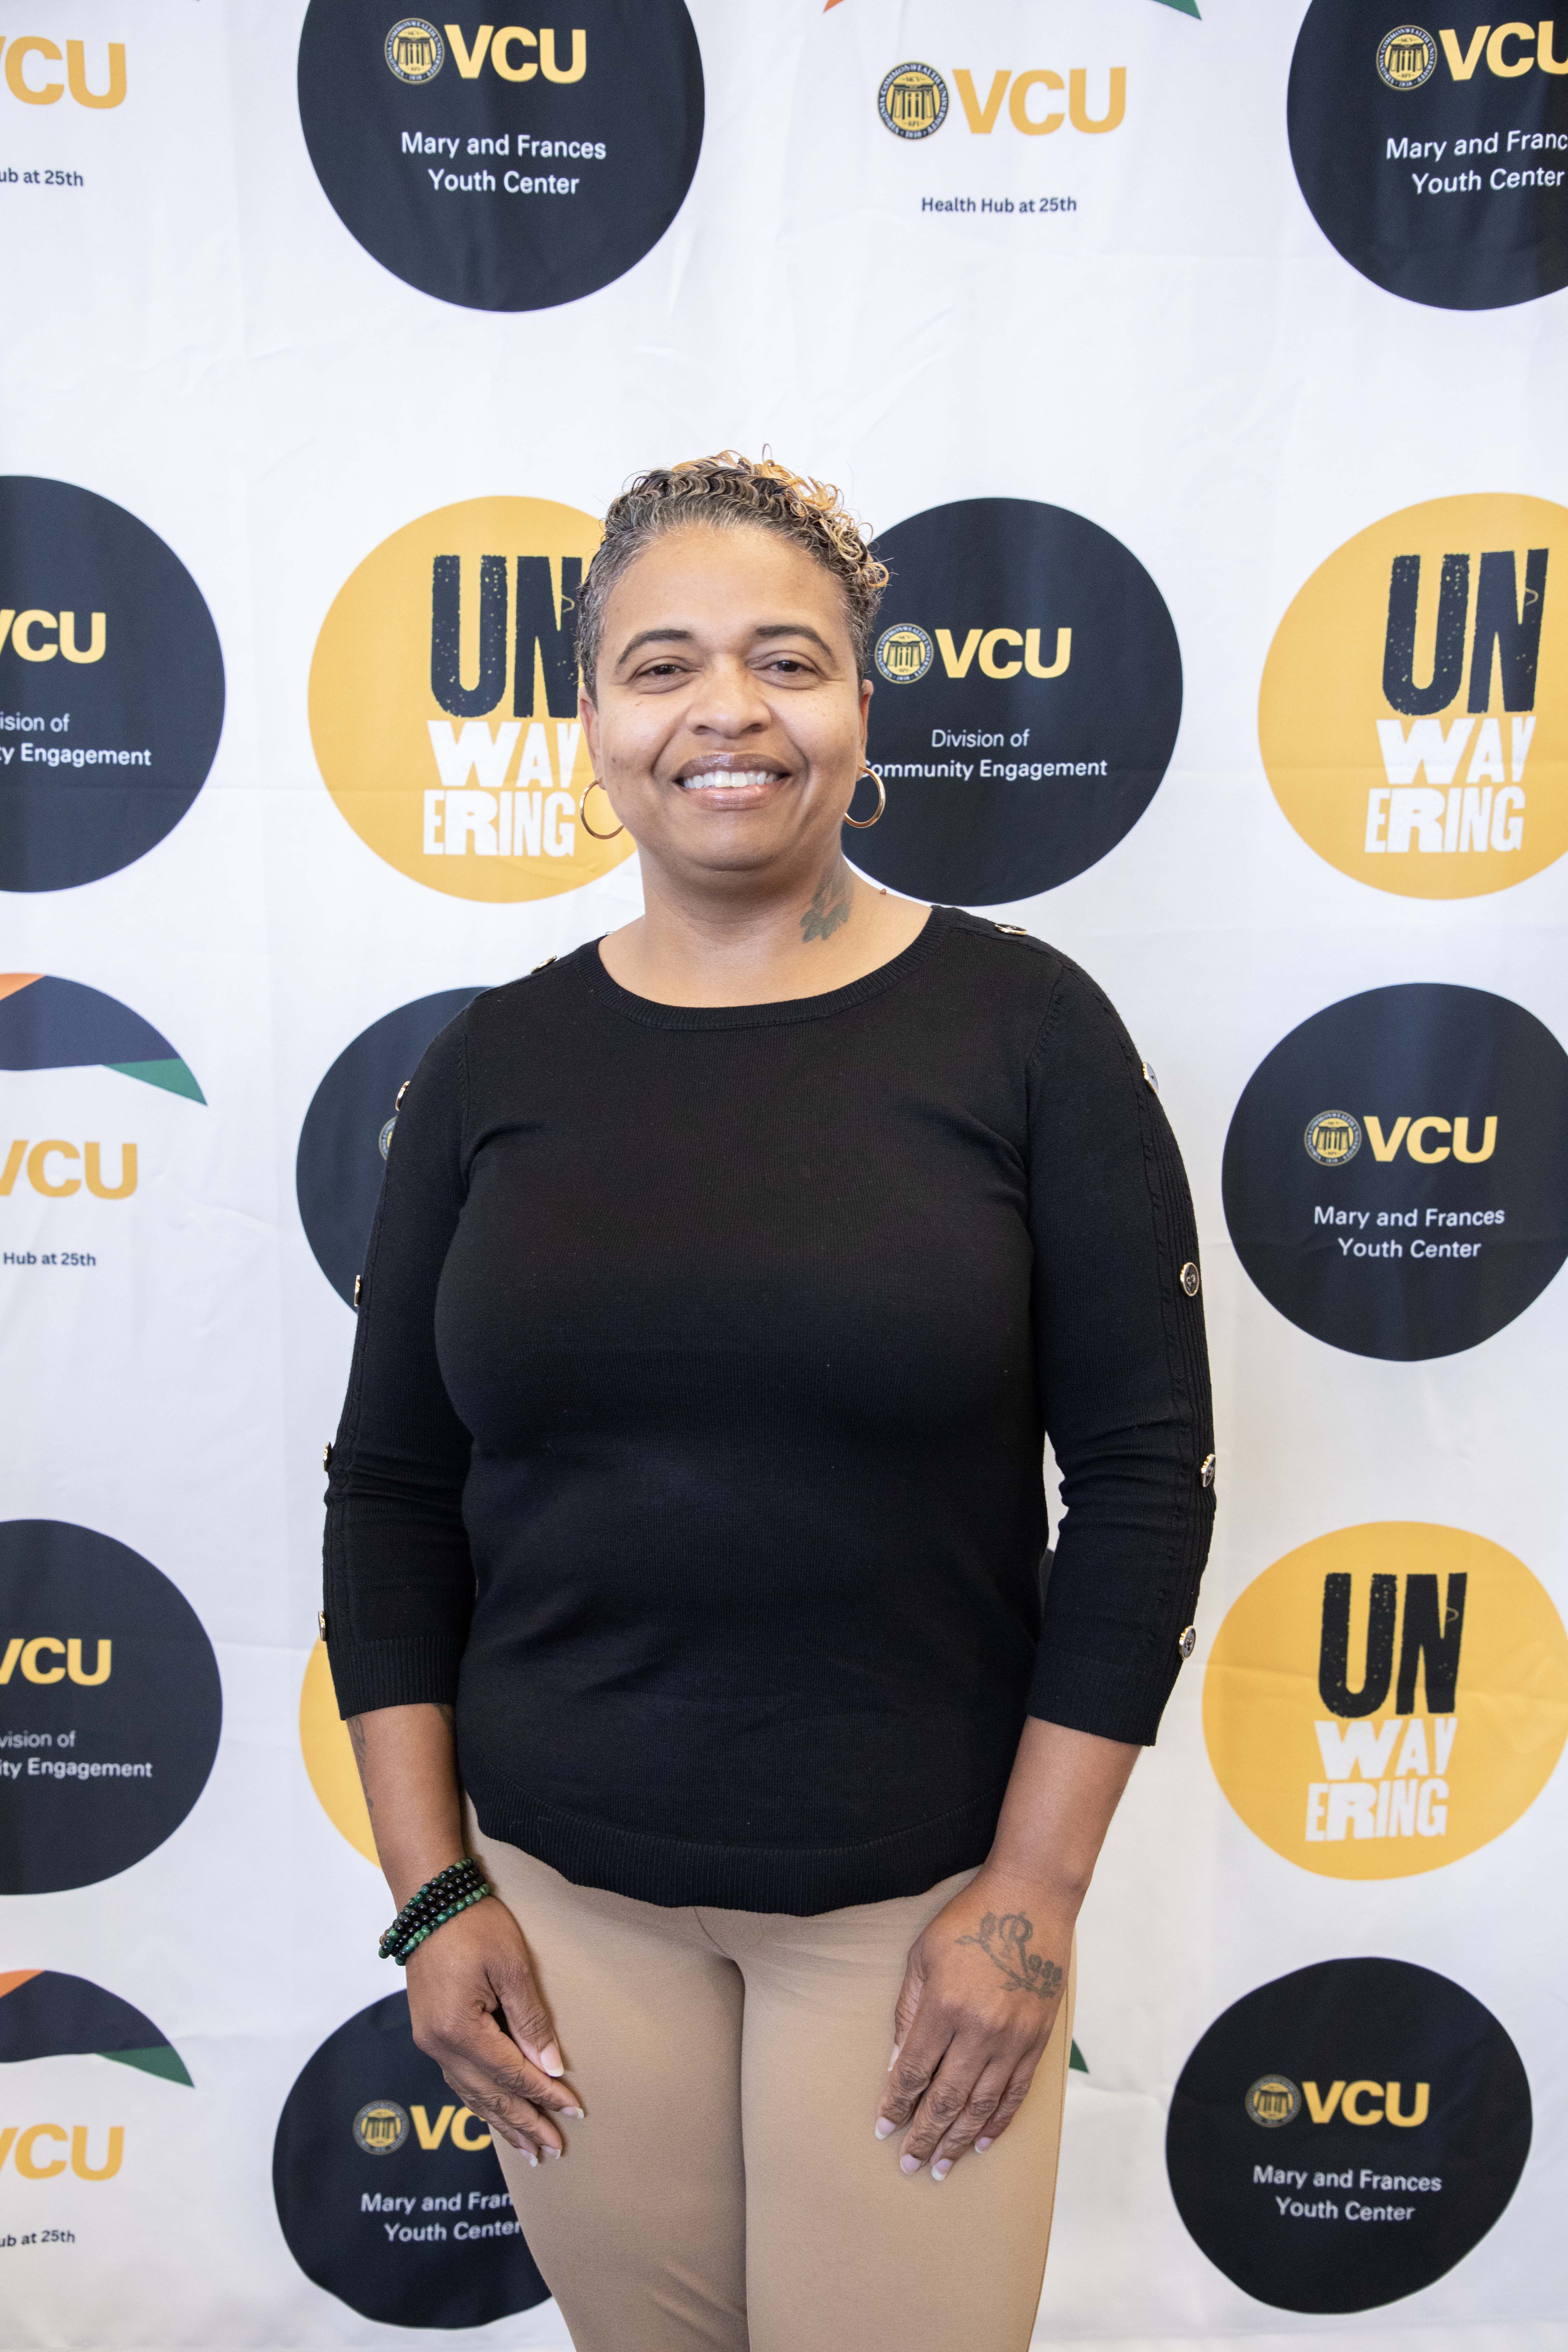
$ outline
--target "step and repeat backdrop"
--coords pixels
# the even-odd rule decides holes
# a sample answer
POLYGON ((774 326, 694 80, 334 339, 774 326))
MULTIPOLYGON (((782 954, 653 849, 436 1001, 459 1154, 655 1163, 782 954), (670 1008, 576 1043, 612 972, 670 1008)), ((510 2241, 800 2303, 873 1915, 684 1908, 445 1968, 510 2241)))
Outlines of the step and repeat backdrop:
POLYGON ((394 0, 20 0, 0 41, 0 2307, 16 2347, 379 2346, 422 2328, 511 2346, 566 2346, 481 2126, 413 2047, 403 1990, 374 1951, 389 1907, 316 1633, 321 1454, 350 1360, 355 1285, 404 1078, 469 997, 636 914, 637 856, 585 831, 572 615, 606 502, 638 467, 733 445, 844 483, 893 574, 876 646, 871 739, 888 813, 847 850, 876 883, 1023 923, 1078 956, 1114 996, 1160 1084, 1196 1191, 1219 1408, 1220 1528, 1190 1666, 1117 1825, 1088 1911, 1062 2187, 1038 2342, 1542 2352, 1563 2342, 1568 1587, 1560 1371, 1568 1331, 1568 16, 1406 20, 1382 0, 573 0, 548 24, 401 14, 394 0))

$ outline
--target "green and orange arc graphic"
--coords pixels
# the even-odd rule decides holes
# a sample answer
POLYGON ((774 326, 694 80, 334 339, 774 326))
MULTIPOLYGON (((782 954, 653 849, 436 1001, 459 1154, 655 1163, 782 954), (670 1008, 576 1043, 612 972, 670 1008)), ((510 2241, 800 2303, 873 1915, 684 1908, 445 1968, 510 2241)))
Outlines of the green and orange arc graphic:
POLYGON ((0 2063, 14 2063, 42 2057, 90 2053, 189 2088, 194 2081, 175 2048, 152 2021, 129 2003, 86 1979, 54 1970, 26 1969, 0 1972, 0 2063))
POLYGON ((127 1006, 104 992, 74 982, 41 972, 0 973, 0 1070, 16 1071, 98 1066, 203 1105, 206 1099, 190 1067, 161 1034, 127 1006))

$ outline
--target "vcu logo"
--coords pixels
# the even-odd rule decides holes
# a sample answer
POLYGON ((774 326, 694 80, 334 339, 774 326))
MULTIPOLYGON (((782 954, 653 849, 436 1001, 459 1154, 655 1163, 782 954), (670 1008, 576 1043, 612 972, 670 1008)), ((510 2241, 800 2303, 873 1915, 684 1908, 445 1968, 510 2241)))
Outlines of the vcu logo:
POLYGON ((430 610, 430 688, 436 701, 452 719, 426 721, 440 784, 425 792, 425 855, 571 857, 575 845, 574 803, 570 785, 582 730, 575 719, 577 673, 571 615, 581 584, 584 564, 578 556, 561 558, 559 606, 548 556, 520 556, 512 574, 503 555, 479 557, 477 604, 477 660, 473 685, 465 684, 462 656, 465 588, 463 562, 458 555, 437 555, 433 563, 430 610), (510 670, 513 713, 492 730, 488 718, 504 700, 510 670), (553 747, 549 743, 542 712, 555 719, 553 747), (506 782, 521 740, 522 747, 510 789, 506 782))
POLYGON ((1430 35, 1418 26, 1405 25, 1387 34, 1377 47, 1376 60, 1379 76, 1391 88, 1405 91, 1421 87, 1432 77, 1438 53, 1430 35))
POLYGON ((1423 610, 1423 558, 1400 554, 1391 563, 1382 678, 1384 699, 1400 717, 1377 719, 1377 734, 1387 785, 1369 790, 1363 849, 1370 854, 1459 855, 1516 852, 1524 845, 1527 805, 1523 782, 1532 735, 1548 571, 1548 549, 1540 546, 1521 551, 1508 549, 1482 551, 1475 566, 1468 551, 1444 554, 1432 610, 1423 610), (1430 676, 1419 682, 1415 674, 1418 623, 1430 625, 1430 676), (1489 714, 1495 684, 1500 690, 1502 714, 1489 714))
POLYGON ((945 80, 933 67, 911 61, 890 69, 879 89, 879 112, 883 124, 894 135, 906 140, 922 140, 933 134, 945 122, 949 109, 949 95, 945 80))
MULTIPOLYGON (((1070 665, 1073 635, 1071 626, 1057 628, 1048 663, 1042 655, 1045 632, 1039 627, 1026 629, 973 626, 962 634, 943 626, 934 631, 935 647, 947 677, 963 681, 973 668, 989 680, 1005 681, 1024 674, 1045 680, 1064 675, 1070 665)), ((876 657, 879 673, 894 684, 911 683, 925 676, 933 664, 932 640, 924 629, 911 623, 898 625, 883 632, 877 644, 876 657)))
MULTIPOLYGON (((1555 50, 1555 19, 1542 19, 1534 26, 1515 20, 1495 26, 1484 24, 1474 26, 1462 42, 1455 29, 1442 29, 1438 36, 1449 76, 1455 81, 1469 81, 1483 62, 1489 76, 1512 80, 1538 68, 1549 75, 1568 75, 1568 54, 1560 57, 1555 50)), ((1430 35, 1421 37, 1430 47, 1430 35)))
POLYGON ((389 69, 402 81, 415 85, 427 82, 439 73, 445 61, 445 48, 440 35, 429 21, 413 17, 401 20, 387 32, 384 54, 389 69))
POLYGON ((1055 134, 1068 121, 1079 133, 1105 134, 1119 129, 1125 117, 1127 76, 1125 67, 1110 68, 1104 113, 1096 116, 1089 113, 1089 72, 1083 68, 1071 68, 1066 81, 1053 69, 1038 68, 1016 73, 1007 68, 995 69, 984 100, 979 95, 971 71, 957 68, 954 79, 969 130, 973 133, 989 136, 996 128, 1005 97, 1008 120, 1015 130, 1031 137, 1055 134), (1065 113, 1055 100, 1066 89, 1068 104, 1065 113))
POLYGON ((68 91, 77 105, 94 110, 114 109, 123 102, 127 89, 124 44, 108 42, 104 88, 94 89, 89 80, 85 43, 80 40, 67 40, 64 55, 56 41, 37 35, 0 40, 5 85, 12 97, 28 105, 41 106, 58 103, 68 91), (65 79, 51 78, 50 70, 65 63, 65 79))
POLYGON ((97 1637, 92 1672, 86 1670, 84 1640, 75 1636, 64 1640, 47 1634, 28 1638, 17 1633, 6 1640, 0 1660, 0 1686, 10 1683, 18 1664, 24 1680, 37 1685, 56 1685, 67 1679, 79 1686, 99 1686, 110 1680, 112 1663, 112 1641, 97 1637))

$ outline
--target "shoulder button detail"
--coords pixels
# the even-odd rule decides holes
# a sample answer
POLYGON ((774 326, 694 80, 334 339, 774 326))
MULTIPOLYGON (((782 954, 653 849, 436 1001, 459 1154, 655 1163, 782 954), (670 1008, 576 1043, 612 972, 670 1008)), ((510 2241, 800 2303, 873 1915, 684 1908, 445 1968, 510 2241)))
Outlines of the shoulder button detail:
POLYGON ((994 927, 998 931, 1010 936, 1026 937, 1029 936, 1026 927, 1011 924, 996 923, 994 927))
POLYGON ((1201 1285, 1201 1277, 1197 1265, 1189 1260, 1182 1266, 1179 1276, 1181 1287, 1188 1297, 1194 1297, 1198 1294, 1201 1285))
POLYGON ((1146 1061, 1142 1061, 1141 1066, 1142 1077, 1157 1096, 1160 1090, 1158 1078, 1151 1065, 1146 1061))
POLYGON ((356 1275, 353 1286, 353 1302, 356 1312, 360 1307, 363 1288, 363 1276, 356 1275))
POLYGON ((540 963, 531 968, 529 976, 533 976, 552 965, 558 959, 552 954, 546 958, 540 963))
POLYGON ((326 1613, 324 1610, 319 1610, 317 1613, 317 1619, 319 1633, 321 1639, 326 1640, 328 1630, 328 1622, 326 1613))
POLYGON ((1212 1451, 1204 1458, 1199 1470, 1200 1484, 1205 1489, 1211 1489, 1215 1483, 1216 1462, 1215 1454, 1212 1451))
POLYGON ((1191 1658, 1196 1645, 1195 1627, 1189 1625, 1179 1636, 1177 1644, 1179 1654, 1184 1662, 1191 1658))
POLYGON ((322 1462, 323 1469, 330 1472, 333 1453, 333 1447, 330 1441, 323 1445, 322 1452, 322 1462))
POLYGON ((395 1114, 401 1109, 402 1105, 411 1083, 411 1079, 405 1079, 400 1087, 395 1099, 395 1114))

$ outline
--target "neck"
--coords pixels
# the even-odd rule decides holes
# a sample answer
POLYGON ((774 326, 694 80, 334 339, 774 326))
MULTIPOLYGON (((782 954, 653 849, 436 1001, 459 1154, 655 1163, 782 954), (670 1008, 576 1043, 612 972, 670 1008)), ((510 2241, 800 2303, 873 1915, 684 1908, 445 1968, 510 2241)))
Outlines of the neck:
POLYGON ((767 1003, 827 992, 875 969, 916 937, 928 910, 909 901, 891 898, 854 877, 835 841, 830 856, 815 875, 808 873, 762 888, 756 876, 722 875, 721 890, 698 893, 672 884, 655 861, 644 859, 645 914, 602 942, 601 956, 612 977, 633 992, 667 1003, 714 1006, 767 1003))

